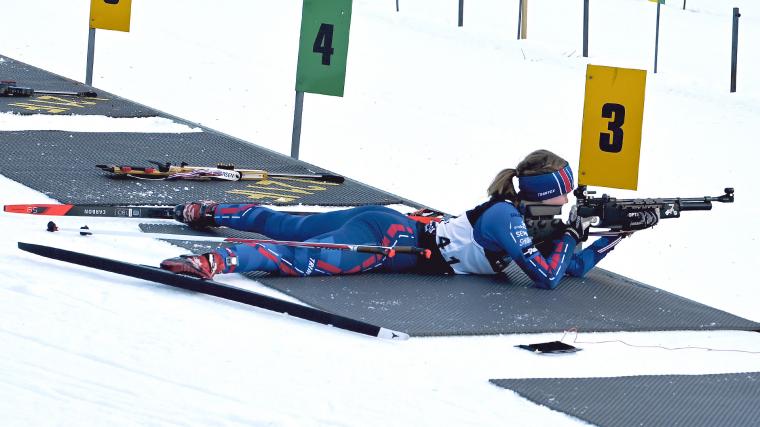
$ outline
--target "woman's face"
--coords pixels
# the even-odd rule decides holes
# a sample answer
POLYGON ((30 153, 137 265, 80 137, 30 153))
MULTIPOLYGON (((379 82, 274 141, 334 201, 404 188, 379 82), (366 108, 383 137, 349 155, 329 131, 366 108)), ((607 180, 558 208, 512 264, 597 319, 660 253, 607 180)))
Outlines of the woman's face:
POLYGON ((568 195, 564 194, 563 195, 557 196, 556 197, 544 200, 542 203, 548 205, 558 205, 560 206, 565 204, 569 201, 567 196, 568 195))

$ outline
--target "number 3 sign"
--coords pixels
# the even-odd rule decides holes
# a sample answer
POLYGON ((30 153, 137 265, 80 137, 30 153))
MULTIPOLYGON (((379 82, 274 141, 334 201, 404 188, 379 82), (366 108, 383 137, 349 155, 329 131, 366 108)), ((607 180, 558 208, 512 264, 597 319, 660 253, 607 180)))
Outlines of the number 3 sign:
POLYGON ((579 174, 579 184, 637 190, 638 171, 642 129, 646 71, 602 66, 588 65, 586 76, 586 88, 582 132, 579 174))
POLYGON ((129 32, 130 28, 131 6, 132 0, 91 0, 90 17, 90 28, 95 29, 102 29, 129 32))
POLYGON ((350 26, 352 5, 352 0, 303 0, 303 7, 298 62, 296 81, 296 91, 338 96, 343 96, 345 79, 350 26))

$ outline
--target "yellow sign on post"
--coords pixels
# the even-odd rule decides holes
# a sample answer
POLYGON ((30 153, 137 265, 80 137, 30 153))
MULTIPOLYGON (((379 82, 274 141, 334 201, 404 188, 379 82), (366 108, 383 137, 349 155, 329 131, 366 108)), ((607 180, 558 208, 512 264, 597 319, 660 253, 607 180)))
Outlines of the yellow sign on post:
POLYGON ((102 29, 129 32, 130 30, 131 4, 132 0, 91 0, 90 19, 90 28, 95 29, 102 29))
POLYGON ((638 182, 638 172, 643 118, 646 71, 593 65, 588 64, 587 69, 578 184, 636 190, 638 182))

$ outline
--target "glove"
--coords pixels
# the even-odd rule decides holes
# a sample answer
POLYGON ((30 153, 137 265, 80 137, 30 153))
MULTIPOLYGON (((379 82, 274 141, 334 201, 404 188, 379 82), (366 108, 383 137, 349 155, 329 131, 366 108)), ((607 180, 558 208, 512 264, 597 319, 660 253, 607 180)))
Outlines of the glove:
POLYGON ((214 275, 223 271, 226 266, 223 257, 215 252, 198 255, 183 255, 179 257, 167 259, 161 262, 160 267, 171 272, 193 276, 205 279, 211 279, 214 275))
POLYGON ((215 210, 218 205, 217 203, 210 201, 202 201, 198 202, 193 202, 177 205, 174 210, 174 216, 175 220, 185 223, 194 228, 201 228, 211 226, 215 226, 214 216, 215 210))
POLYGON ((565 233, 572 237, 579 243, 588 239, 589 228, 593 219, 592 217, 585 218, 577 215, 577 206, 573 206, 569 216, 568 222, 565 226, 565 233))
POLYGON ((635 231, 653 227, 659 222, 659 210, 655 209, 646 209, 629 213, 627 215, 627 223, 623 225, 622 231, 635 231))

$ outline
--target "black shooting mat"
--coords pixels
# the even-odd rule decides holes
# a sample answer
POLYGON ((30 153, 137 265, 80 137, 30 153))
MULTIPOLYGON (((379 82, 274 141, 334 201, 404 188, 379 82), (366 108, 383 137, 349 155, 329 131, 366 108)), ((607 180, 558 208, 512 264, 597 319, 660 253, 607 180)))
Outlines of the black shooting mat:
POLYGON ((96 164, 108 164, 138 166, 152 166, 149 161, 180 163, 184 161, 193 166, 214 166, 218 163, 231 163, 240 168, 261 169, 271 172, 302 174, 330 173, 323 169, 278 153, 214 132, 185 133, 181 134, 83 133, 56 131, 18 131, 14 132, 0 132, 0 144, 3 148, 3 154, 0 158, 0 174, 65 203, 102 203, 156 205, 177 204, 193 200, 212 200, 236 203, 260 203, 284 205, 333 205, 338 206, 404 204, 414 207, 420 206, 410 201, 350 179, 341 184, 299 179, 275 178, 264 181, 166 181, 116 177, 97 168, 96 164))
MULTIPOLYGON (((341 276, 297 278, 268 276, 261 273, 247 273, 251 278, 317 308, 419 336, 477 335, 558 332, 574 327, 583 332, 692 330, 760 330, 760 323, 753 322, 599 268, 594 269, 583 279, 568 277, 554 291, 533 288, 531 280, 513 263, 508 271, 507 278, 495 276, 445 276, 409 274, 370 274, 341 276)), ((150 233, 196 234, 200 233, 180 225, 164 224, 141 224, 142 231, 150 233)), ((172 243, 196 253, 208 252, 215 245, 201 242, 172 241, 172 243)), ((259 235, 220 228, 209 231, 209 235, 242 238, 263 238, 259 235)))
POLYGON ((161 115, 159 112, 114 95, 7 57, 0 55, 0 80, 8 80, 17 81, 15 86, 29 87, 37 91, 62 91, 73 92, 94 91, 98 94, 96 98, 35 94, 30 97, 0 97, 0 112, 10 112, 27 115, 36 114, 69 115, 100 115, 125 118, 130 117, 149 117, 161 115))
POLYGON ((760 372, 699 375, 657 375, 598 378, 492 379, 493 384, 513 391, 533 402, 570 415, 599 426, 686 426, 693 427, 732 426, 760 426, 760 372))

